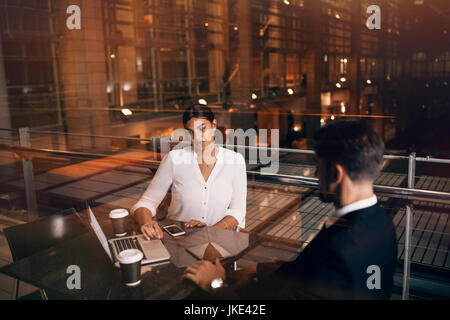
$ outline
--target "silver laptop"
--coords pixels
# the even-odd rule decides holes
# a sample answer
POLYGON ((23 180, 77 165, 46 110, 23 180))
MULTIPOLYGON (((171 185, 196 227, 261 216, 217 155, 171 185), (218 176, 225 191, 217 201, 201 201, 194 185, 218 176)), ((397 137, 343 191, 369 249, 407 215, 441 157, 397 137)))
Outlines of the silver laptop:
POLYGON ((108 240, 107 239, 97 220, 90 207, 88 205, 89 217, 89 221, 90 225, 100 242, 105 251, 116 267, 120 267, 117 256, 122 251, 128 249, 138 249, 143 252, 144 258, 141 264, 150 264, 155 265, 169 263, 170 255, 161 240, 146 240, 143 235, 129 236, 115 238, 108 240))

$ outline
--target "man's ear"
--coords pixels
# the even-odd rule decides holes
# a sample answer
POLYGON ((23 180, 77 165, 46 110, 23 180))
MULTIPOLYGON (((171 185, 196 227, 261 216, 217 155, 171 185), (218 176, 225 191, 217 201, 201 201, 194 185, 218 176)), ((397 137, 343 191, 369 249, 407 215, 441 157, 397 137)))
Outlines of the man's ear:
POLYGON ((342 182, 347 175, 347 173, 345 169, 342 165, 338 164, 335 164, 333 170, 333 179, 336 184, 338 184, 342 182))
POLYGON ((212 122, 213 127, 216 128, 217 128, 217 121, 215 118, 212 122))

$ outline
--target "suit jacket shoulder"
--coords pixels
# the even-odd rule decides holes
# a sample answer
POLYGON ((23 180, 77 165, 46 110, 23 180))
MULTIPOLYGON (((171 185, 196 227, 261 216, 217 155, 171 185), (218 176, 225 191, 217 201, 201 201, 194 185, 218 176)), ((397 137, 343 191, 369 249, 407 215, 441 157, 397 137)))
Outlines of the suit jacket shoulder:
MULTIPOLYGON (((397 262, 397 248, 395 230, 391 219, 377 203, 376 205, 352 212, 339 219, 333 226, 322 230, 294 261, 283 265, 277 272, 277 276, 281 278, 296 284, 297 288, 291 289, 290 295, 296 295, 296 291, 308 292, 313 297, 340 299, 356 298, 361 299, 389 299, 392 290, 393 276, 397 262), (368 283, 374 269, 380 271, 379 283, 368 283)), ((374 277, 375 282, 378 278, 374 277)))

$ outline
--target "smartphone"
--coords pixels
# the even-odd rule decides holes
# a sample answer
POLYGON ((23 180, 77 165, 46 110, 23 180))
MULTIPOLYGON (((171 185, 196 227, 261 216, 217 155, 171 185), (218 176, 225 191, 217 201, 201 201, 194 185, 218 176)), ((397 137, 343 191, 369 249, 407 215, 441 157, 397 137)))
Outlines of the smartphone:
POLYGON ((174 237, 182 235, 184 235, 186 232, 177 225, 173 224, 172 225, 164 226, 163 229, 172 236, 174 237))

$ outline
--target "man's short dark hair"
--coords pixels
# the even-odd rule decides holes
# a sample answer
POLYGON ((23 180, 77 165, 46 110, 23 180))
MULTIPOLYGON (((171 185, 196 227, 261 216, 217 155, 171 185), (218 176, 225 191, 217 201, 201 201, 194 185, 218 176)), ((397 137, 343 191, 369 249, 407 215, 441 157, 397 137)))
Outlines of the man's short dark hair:
POLYGON ((369 125, 364 121, 340 121, 322 128, 315 134, 315 151, 319 159, 325 160, 326 165, 329 169, 333 165, 338 164, 342 165, 347 172, 352 181, 370 180, 374 181, 380 173, 382 167, 384 151, 385 150, 383 141, 379 134, 369 125))

